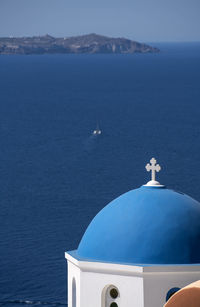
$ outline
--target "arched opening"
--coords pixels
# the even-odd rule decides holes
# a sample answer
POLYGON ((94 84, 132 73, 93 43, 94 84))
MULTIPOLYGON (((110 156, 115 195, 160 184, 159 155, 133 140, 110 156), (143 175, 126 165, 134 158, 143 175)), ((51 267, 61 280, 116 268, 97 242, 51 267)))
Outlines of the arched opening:
POLYGON ((73 278, 72 283, 72 307, 76 307, 76 282, 75 278, 73 278))
POLYGON ((176 293, 176 292, 180 290, 180 288, 176 287, 172 288, 167 292, 166 299, 166 303, 168 301, 170 297, 176 293))
POLYGON ((120 294, 118 288, 116 286, 112 285, 109 285, 105 286, 102 292, 102 302, 101 306, 104 307, 119 307, 120 298, 120 294))

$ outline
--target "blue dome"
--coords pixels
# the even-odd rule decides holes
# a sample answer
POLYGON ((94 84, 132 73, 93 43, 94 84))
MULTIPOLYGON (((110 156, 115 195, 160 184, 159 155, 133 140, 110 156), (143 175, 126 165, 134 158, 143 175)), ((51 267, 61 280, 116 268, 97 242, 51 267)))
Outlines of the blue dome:
POLYGON ((77 256, 95 261, 106 262, 132 264, 191 264, 200 263, 200 203, 185 194, 173 191, 163 187, 153 187, 144 186, 128 192, 115 199, 97 214, 88 227, 79 245, 77 252, 77 256))

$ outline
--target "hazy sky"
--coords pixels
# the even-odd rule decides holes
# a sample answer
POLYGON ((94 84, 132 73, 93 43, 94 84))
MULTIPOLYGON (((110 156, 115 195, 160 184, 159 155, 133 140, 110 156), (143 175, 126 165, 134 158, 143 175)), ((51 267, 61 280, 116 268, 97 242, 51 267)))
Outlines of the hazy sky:
POLYGON ((95 33, 117 37, 123 36, 140 41, 200 41, 200 0, 0 0, 0 36, 25 36, 50 34, 54 36, 69 36, 90 33, 95 33))

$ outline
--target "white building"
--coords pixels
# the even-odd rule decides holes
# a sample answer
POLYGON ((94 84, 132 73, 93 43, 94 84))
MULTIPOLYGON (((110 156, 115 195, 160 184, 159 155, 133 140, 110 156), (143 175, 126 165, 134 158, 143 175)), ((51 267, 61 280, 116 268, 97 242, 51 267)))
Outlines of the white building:
POLYGON ((152 171, 152 180, 145 185, 122 195, 113 201, 97 214, 88 227, 81 241, 77 250, 65 253, 68 263, 68 307, 161 307, 174 292, 190 283, 200 279, 200 203, 185 194, 168 189, 155 180, 155 172, 160 170, 160 167, 154 158, 146 167, 147 171, 152 171))

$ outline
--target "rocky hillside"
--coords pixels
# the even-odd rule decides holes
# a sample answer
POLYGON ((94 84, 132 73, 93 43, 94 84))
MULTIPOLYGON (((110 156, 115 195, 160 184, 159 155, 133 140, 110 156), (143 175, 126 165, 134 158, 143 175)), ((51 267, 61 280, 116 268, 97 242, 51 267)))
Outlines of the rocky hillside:
POLYGON ((151 46, 127 39, 123 38, 111 38, 95 34, 91 34, 87 35, 73 37, 59 38, 53 37, 49 35, 42 36, 26 37, 14 38, 16 37, 10 37, 0 38, 0 54, 42 54, 65 53, 73 53, 77 54, 86 53, 92 54, 99 53, 116 53, 121 54, 144 53, 150 53, 159 52, 158 48, 151 47, 151 46))

